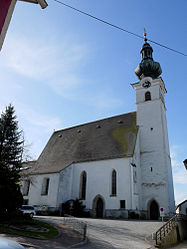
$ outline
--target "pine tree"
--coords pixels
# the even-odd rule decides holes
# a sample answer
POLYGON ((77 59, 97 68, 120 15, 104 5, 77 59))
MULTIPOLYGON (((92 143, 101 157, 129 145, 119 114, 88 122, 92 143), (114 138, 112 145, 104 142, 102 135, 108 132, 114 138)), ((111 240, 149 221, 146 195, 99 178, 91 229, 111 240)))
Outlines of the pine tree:
POLYGON ((19 131, 18 126, 18 122, 16 118, 14 107, 10 104, 6 109, 1 115, 0 120, 0 199, 0 217, 6 217, 13 213, 17 208, 21 206, 23 199, 20 189, 19 181, 20 179, 20 172, 22 160, 23 150, 23 140, 22 131, 19 131))

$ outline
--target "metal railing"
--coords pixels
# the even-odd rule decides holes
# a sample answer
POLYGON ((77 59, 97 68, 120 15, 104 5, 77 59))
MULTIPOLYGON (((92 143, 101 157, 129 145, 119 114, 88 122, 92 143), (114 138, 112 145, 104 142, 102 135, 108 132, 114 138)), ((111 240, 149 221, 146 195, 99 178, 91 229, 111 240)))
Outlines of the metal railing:
POLYGON ((161 242, 169 233, 171 231, 177 226, 177 222, 183 220, 187 220, 187 216, 181 214, 177 214, 173 217, 159 229, 156 233, 155 238, 156 242, 156 246, 158 246, 162 243, 161 242))
POLYGON ((75 230, 79 232, 83 237, 83 240, 85 240, 87 236, 87 224, 84 222, 77 219, 74 216, 66 215, 65 216, 63 219, 63 224, 66 225, 70 226, 71 227, 75 230))

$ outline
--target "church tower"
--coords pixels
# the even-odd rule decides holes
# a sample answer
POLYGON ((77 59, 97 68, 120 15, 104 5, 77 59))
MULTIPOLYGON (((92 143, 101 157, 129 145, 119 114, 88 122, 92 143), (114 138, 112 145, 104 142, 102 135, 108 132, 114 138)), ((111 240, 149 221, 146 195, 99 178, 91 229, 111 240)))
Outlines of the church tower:
POLYGON ((145 33, 145 42, 141 50, 142 60, 135 70, 136 74, 140 81, 132 85, 136 92, 137 118, 137 125, 139 129, 140 151, 141 186, 141 190, 142 196, 141 201, 141 210, 146 212, 148 218, 153 219, 157 219, 159 216, 159 210, 161 207, 165 209, 165 214, 168 216, 172 216, 175 211, 175 207, 172 174, 168 135, 166 116, 166 109, 164 95, 167 92, 163 80, 160 76, 162 71, 159 63, 154 61, 152 56, 153 50, 148 42, 145 33))

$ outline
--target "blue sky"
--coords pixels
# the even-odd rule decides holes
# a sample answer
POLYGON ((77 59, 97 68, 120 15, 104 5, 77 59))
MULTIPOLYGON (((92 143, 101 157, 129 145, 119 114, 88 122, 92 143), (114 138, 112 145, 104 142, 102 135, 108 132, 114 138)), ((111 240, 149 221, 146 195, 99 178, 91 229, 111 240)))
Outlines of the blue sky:
MULTIPOLYGON (((37 5, 22 2, 18 2, 14 12, 0 57, 0 110, 4 110, 6 105, 12 103, 15 107, 20 126, 24 132, 29 155, 34 159, 38 157, 54 130, 63 128, 136 110, 135 93, 130 84, 138 81, 134 73, 135 68, 141 60, 140 50, 143 44, 142 40, 89 18, 63 6, 52 0, 48 0, 49 5, 44 11, 37 5)), ((124 0, 64 0, 64 2, 107 21, 141 35, 145 26, 149 38, 182 52, 186 54, 187 33, 186 27, 187 19, 186 14, 187 4, 186 0, 177 1, 161 0, 154 1, 124 0)), ((186 112, 187 77, 186 57, 175 53, 151 43, 154 51, 153 56, 156 61, 160 62, 163 71, 162 76, 167 89, 166 100, 168 127, 174 181, 176 204, 187 198, 187 173, 182 162, 187 156, 187 117, 186 112)))

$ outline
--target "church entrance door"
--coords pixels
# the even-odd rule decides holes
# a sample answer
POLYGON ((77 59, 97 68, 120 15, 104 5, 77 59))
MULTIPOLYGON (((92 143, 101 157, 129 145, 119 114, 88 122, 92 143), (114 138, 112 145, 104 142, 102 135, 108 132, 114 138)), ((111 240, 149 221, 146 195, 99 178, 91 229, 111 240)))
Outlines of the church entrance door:
POLYGON ((104 204, 103 206, 103 200, 100 198, 98 198, 96 205, 96 217, 98 218, 102 218, 103 216, 103 208, 104 204))
POLYGON ((159 208, 157 202, 153 200, 150 205, 150 219, 153 220, 158 220, 159 216, 159 208))

